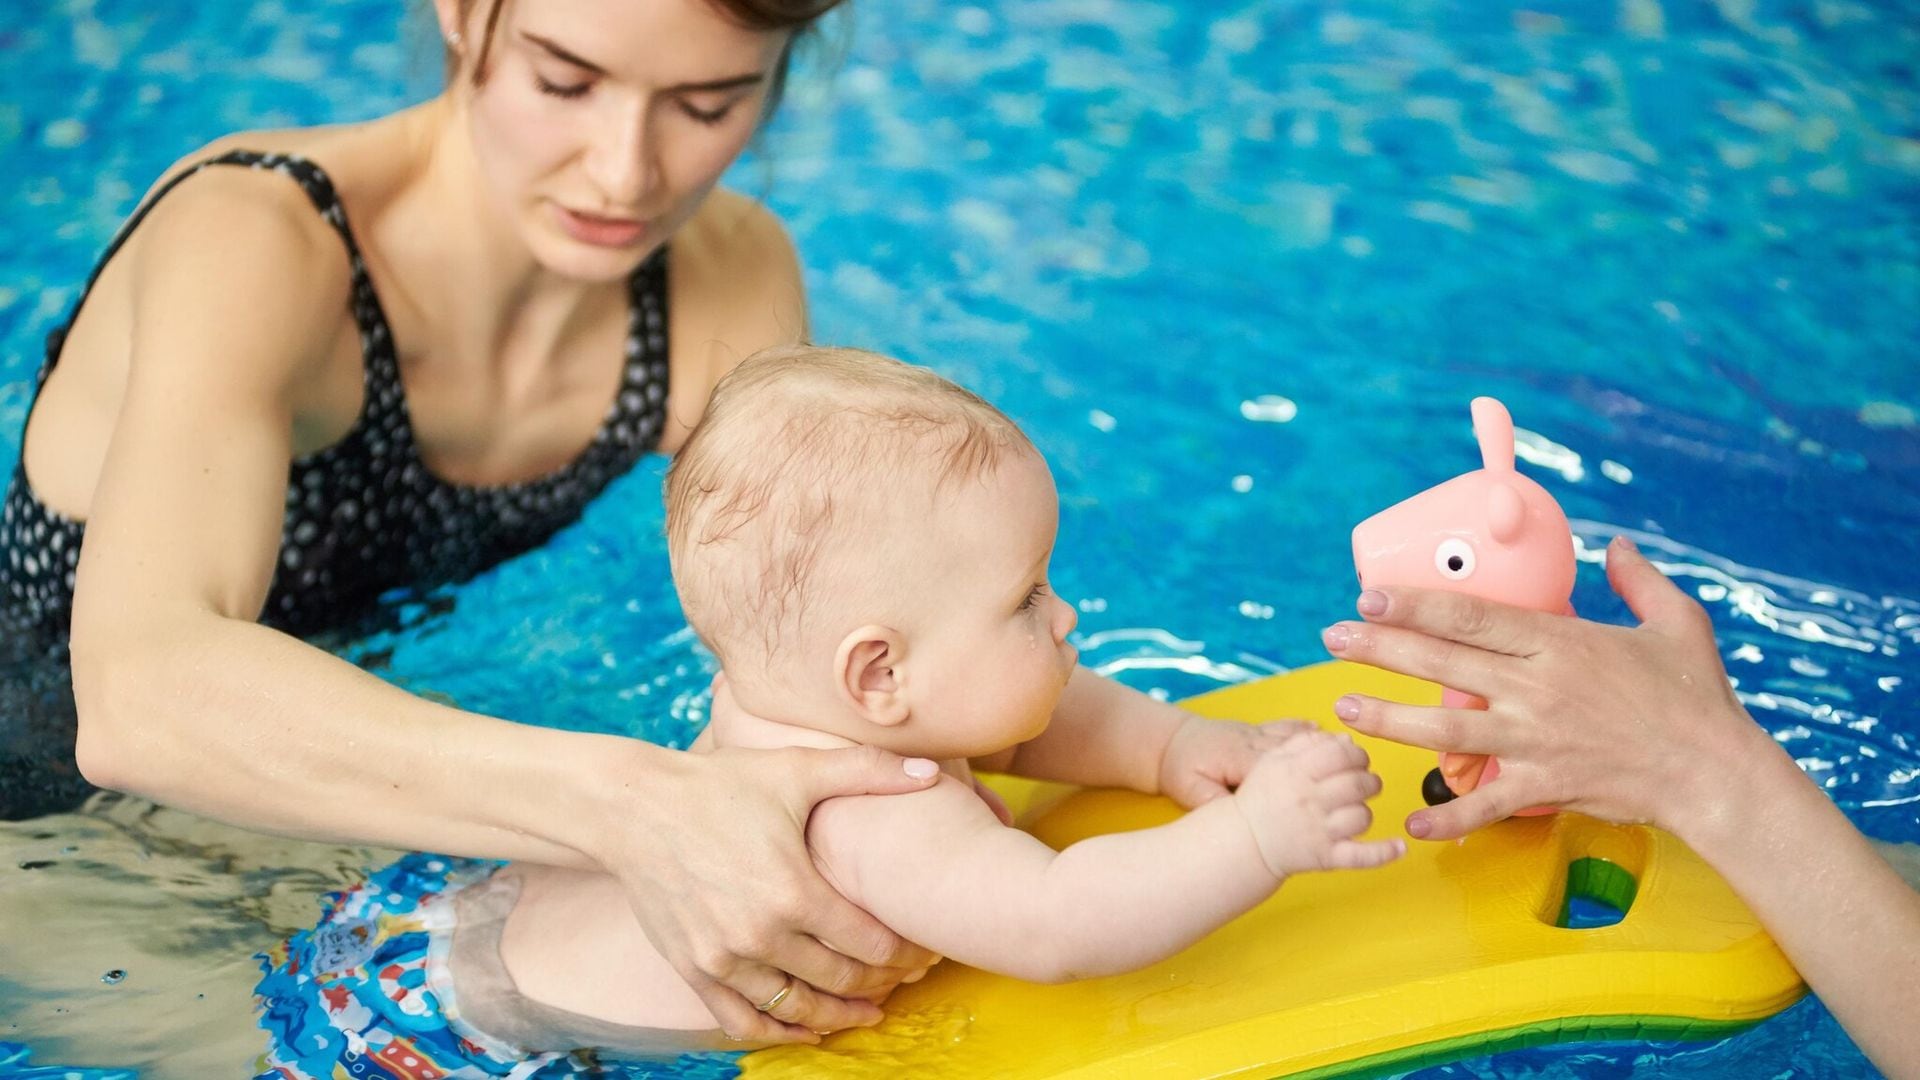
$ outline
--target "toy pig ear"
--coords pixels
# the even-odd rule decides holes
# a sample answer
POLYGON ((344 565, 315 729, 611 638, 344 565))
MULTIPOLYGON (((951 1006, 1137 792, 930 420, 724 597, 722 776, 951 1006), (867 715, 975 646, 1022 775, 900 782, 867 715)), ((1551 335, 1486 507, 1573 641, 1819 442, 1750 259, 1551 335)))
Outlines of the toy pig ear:
POLYGON ((1515 468, 1515 436, 1510 414, 1502 403, 1490 397, 1477 397, 1471 402, 1471 412, 1475 434, 1481 450, 1484 469, 1496 472, 1512 472, 1515 468))
POLYGON ((1510 544, 1518 538, 1524 525, 1525 513, 1524 501, 1512 485, 1497 481, 1488 491, 1488 522, 1494 539, 1503 544, 1510 544))

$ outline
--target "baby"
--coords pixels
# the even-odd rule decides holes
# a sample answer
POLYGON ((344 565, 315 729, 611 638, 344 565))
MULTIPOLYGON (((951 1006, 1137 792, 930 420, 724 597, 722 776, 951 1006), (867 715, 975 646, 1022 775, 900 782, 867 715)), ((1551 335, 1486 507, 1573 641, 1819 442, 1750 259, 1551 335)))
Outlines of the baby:
MULTIPOLYGON (((916 794, 839 798, 818 806, 806 831, 817 866, 834 887, 904 937, 965 965, 1048 983, 1128 971, 1170 956, 1265 899, 1295 872, 1380 866, 1402 853, 1400 841, 1361 841, 1380 782, 1353 741, 1293 720, 1258 726, 1197 718, 1081 669, 1068 637, 1076 612, 1048 587, 1058 497, 1043 459, 1013 422, 974 395, 925 370, 857 350, 792 346, 756 354, 724 379, 667 478, 667 529, 673 576, 690 623, 719 660, 710 725, 691 749, 872 746, 942 762, 943 780, 916 794), (1010 825, 996 799, 972 782, 971 767, 1170 795, 1192 812, 1161 827, 1088 839, 1057 852, 1010 825)), ((594 1046, 629 1056, 728 1046, 712 1014, 638 929, 621 884, 604 875, 516 863, 453 892, 424 981, 466 1046, 510 1058, 516 1049, 594 1046)), ((785 1021, 799 986, 772 984, 761 1009, 785 1021)))

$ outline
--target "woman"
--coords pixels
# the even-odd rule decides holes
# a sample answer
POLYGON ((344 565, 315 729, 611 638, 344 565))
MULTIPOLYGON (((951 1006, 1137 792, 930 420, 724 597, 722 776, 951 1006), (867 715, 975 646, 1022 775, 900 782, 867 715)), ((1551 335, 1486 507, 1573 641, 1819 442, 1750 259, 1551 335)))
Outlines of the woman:
POLYGON ((1643 624, 1629 629, 1504 607, 1455 593, 1408 589, 1369 591, 1357 603, 1364 621, 1336 623, 1325 632, 1327 648, 1337 656, 1466 689, 1491 703, 1484 713, 1410 706, 1350 694, 1336 703, 1336 713, 1359 732, 1440 750, 1498 755, 1500 779, 1456 800, 1412 813, 1406 828, 1416 838, 1448 841, 1528 806, 1553 805, 1620 822, 1650 822, 1678 836, 1728 880, 1867 1056, 1889 1076, 1920 1077, 1920 1044, 1912 1025, 1920 999, 1920 898, 1733 697, 1705 610, 1664 578, 1625 538, 1616 538, 1607 555, 1609 582, 1643 624))
POLYGON ((777 100, 792 42, 836 0, 435 1, 452 77, 436 100, 362 125, 234 135, 195 154, 165 175, 109 251, 69 325, 53 337, 0 531, 0 608, 42 626, 70 626, 79 769, 94 783, 267 832, 601 869, 621 878, 646 929, 735 1037, 782 1041, 879 1019, 866 998, 923 969, 932 959, 847 903, 812 871, 800 834, 813 804, 834 795, 919 789, 935 767, 869 751, 682 755, 628 739, 536 729, 419 700, 292 636, 343 621, 391 586, 459 579, 543 541, 644 452, 676 448, 728 366, 759 348, 805 335, 805 305, 793 250, 769 213, 714 186, 777 100))

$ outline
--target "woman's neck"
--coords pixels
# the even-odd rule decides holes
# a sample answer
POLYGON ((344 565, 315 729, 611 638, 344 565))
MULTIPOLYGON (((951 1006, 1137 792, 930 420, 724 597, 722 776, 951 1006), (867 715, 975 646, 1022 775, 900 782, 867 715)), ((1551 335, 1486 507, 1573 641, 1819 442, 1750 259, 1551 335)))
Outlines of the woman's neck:
POLYGON ((543 267, 531 253, 506 208, 489 189, 475 156, 463 105, 449 92, 399 116, 398 146, 408 164, 405 181, 386 204, 376 226, 381 251, 412 312, 431 330, 435 353, 493 359, 509 354, 550 355, 557 350, 540 345, 562 341, 595 301, 604 301, 610 286, 565 278, 543 267))

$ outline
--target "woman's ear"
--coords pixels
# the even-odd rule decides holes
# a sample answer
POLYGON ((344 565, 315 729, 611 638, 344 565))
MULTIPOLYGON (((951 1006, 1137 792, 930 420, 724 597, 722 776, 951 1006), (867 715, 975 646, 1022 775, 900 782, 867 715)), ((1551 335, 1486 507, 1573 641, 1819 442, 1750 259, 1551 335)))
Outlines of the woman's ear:
POLYGON ((856 629, 843 639, 836 652, 837 684, 846 703, 865 721, 882 726, 895 726, 907 720, 911 712, 907 700, 905 671, 901 665, 905 657, 904 640, 898 632, 883 626, 870 624, 856 629))
POLYGON ((451 51, 460 52, 465 43, 464 36, 464 23, 467 10, 471 5, 454 0, 434 0, 433 4, 436 21, 440 30, 442 39, 451 51))

